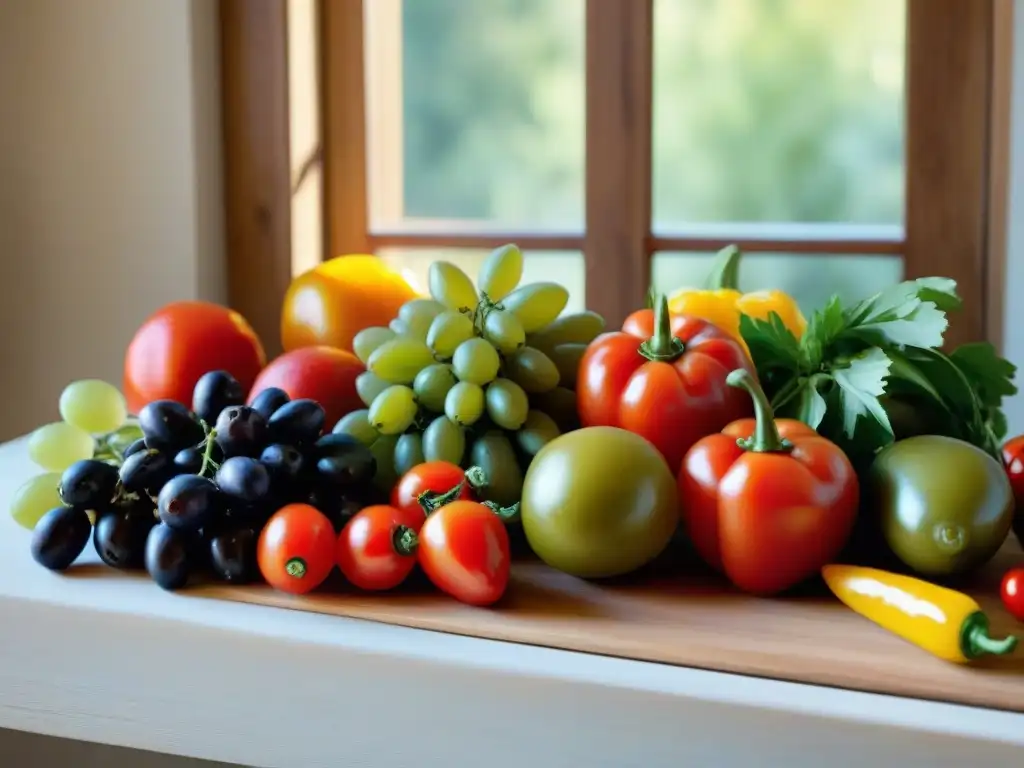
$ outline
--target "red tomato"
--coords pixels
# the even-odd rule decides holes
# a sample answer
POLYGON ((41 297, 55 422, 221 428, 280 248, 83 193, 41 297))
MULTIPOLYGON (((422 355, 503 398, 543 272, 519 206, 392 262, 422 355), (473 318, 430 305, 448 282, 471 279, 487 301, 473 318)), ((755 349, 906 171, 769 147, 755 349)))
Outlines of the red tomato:
POLYGON ((352 353, 331 347, 317 346, 297 349, 283 354, 275 359, 261 371, 250 391, 249 403, 264 389, 277 387, 285 391, 291 399, 307 398, 316 401, 324 408, 326 415, 325 425, 328 431, 346 414, 365 407, 358 395, 355 383, 357 377, 366 370, 363 365, 352 353))
POLYGON ((437 494, 447 494, 462 484, 461 490, 453 501, 460 499, 473 500, 472 469, 469 473, 469 482, 466 473, 457 465, 444 461, 431 461, 417 465, 407 472, 394 487, 391 494, 391 506, 411 512, 415 511, 426 514, 419 502, 420 495, 426 492, 437 494))
POLYGON ((318 587, 329 575, 335 563, 335 533, 330 520, 314 507, 306 504, 290 504, 277 511, 266 524, 258 541, 257 556, 260 572, 269 585, 276 589, 294 594, 304 594, 318 587))
POLYGON ((1024 545, 1024 434, 1011 439, 1004 444, 1002 451, 1004 466, 1009 479, 1015 498, 1015 512, 1013 528, 1022 545, 1024 545))
POLYGON ((502 597, 508 584, 510 573, 510 546, 508 534, 504 524, 495 513, 482 504, 473 501, 459 500, 442 507, 428 516, 419 532, 418 561, 431 582, 440 589, 464 603, 479 606, 491 605, 502 597))
POLYGON ((1001 586, 1001 597, 1006 608, 1018 621, 1024 621, 1024 568, 1015 568, 1005 573, 1001 586))
POLYGON ((669 315, 663 298, 660 308, 662 321, 656 330, 653 310, 640 310, 626 319, 622 331, 603 334, 592 342, 581 359, 577 387, 578 411, 583 426, 612 426, 626 429, 647 439, 662 453, 674 473, 678 471, 686 451, 702 437, 716 432, 730 422, 752 414, 750 396, 725 384, 726 377, 732 370, 745 369, 753 373, 753 365, 739 345, 730 335, 704 320, 686 315, 669 315))
POLYGON ((127 349, 124 364, 123 389, 130 412, 137 414, 146 403, 160 399, 170 399, 191 407, 193 388, 202 375, 213 370, 224 370, 232 374, 245 389, 250 388, 266 361, 264 350, 253 329, 241 315, 223 306, 201 301, 183 301, 168 304, 149 317, 136 332, 127 349))
POLYGON ((389 505, 374 505, 363 509, 351 518, 338 536, 336 548, 336 561, 343 575, 355 586, 361 589, 376 591, 393 589, 403 582, 416 564, 415 534, 425 519, 421 510, 401 510, 389 505), (404 530, 413 535, 405 539, 399 538, 404 530))

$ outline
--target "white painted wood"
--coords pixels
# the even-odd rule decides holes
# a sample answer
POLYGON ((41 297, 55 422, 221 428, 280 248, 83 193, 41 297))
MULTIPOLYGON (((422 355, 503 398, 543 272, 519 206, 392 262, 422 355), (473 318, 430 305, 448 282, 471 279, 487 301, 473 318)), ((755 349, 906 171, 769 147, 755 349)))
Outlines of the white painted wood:
MULTIPOLYGON (((852 692, 486 641, 324 616, 201 599, 164 592, 146 580, 115 574, 77 578, 49 573, 34 564, 28 554, 28 536, 5 515, 0 518, 0 727, 207 759, 278 768, 424 766, 554 767, 790 765, 862 766, 867 763, 942 766, 1002 766, 1019 764, 1024 738, 1024 715, 852 692)), ((6 507, 14 488, 32 472, 21 440, 0 447, 0 504, 6 507)))

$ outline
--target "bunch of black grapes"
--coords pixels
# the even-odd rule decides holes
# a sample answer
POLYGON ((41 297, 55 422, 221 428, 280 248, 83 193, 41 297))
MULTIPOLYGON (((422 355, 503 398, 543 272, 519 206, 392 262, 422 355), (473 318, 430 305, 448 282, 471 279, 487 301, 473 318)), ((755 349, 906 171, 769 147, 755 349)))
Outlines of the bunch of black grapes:
POLYGON ((274 387, 263 391, 247 406, 241 385, 224 370, 205 373, 195 386, 191 409, 173 400, 150 401, 137 416, 143 436, 124 451, 120 465, 91 459, 75 463, 62 474, 60 492, 64 505, 45 514, 33 533, 32 554, 39 563, 52 570, 64 570, 82 553, 91 535, 98 555, 108 565, 122 569, 145 568, 160 586, 171 590, 183 587, 195 575, 206 571, 227 582, 244 583, 258 578, 257 539, 272 513, 289 503, 309 503, 325 514, 339 531, 355 512, 376 501, 372 484, 377 462, 366 446, 344 433, 324 433, 325 412, 317 402, 307 399, 290 400, 285 392, 274 387))

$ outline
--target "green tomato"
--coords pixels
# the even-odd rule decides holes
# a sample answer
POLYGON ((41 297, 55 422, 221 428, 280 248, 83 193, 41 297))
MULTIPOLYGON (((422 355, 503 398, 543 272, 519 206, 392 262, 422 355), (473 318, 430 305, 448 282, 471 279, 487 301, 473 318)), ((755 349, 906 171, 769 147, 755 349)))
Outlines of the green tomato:
POLYGON ((627 574, 650 562, 665 549, 680 521, 676 481, 660 453, 645 438, 615 427, 590 427, 559 436, 543 447, 532 460, 523 483, 521 506, 522 525, 530 547, 548 565, 581 578, 603 578, 627 574))

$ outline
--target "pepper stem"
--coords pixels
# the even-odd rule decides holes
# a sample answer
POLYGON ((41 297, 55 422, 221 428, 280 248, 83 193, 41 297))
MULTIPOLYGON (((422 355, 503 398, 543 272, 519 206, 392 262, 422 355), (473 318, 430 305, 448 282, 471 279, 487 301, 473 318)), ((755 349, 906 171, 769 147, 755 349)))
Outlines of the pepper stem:
POLYGON ((974 659, 986 654, 997 655, 1005 655, 1010 653, 1016 648, 1017 638, 1011 635, 999 640, 993 638, 988 634, 989 626, 988 619, 982 611, 976 611, 966 618, 961 628, 960 640, 961 650, 967 659, 974 659))
POLYGON ((464 479, 454 487, 443 493, 439 493, 431 491, 424 491, 417 497, 417 501, 423 510, 425 515, 429 515, 444 506, 453 502, 459 498, 468 483, 471 490, 478 491, 487 484, 487 477, 481 467, 473 466, 466 470, 464 479))
POLYGON ((734 245, 729 245, 719 251, 715 258, 711 271, 706 279, 704 287, 707 290, 727 289, 738 290, 739 265, 742 254, 739 248, 734 245))
POLYGON ((508 507, 502 507, 497 502, 489 501, 484 501, 482 504, 496 514, 501 521, 505 524, 519 520, 520 512, 520 503, 516 502, 508 507))
POLYGON ((764 392, 752 374, 747 369, 737 369, 728 374, 726 381, 727 385, 745 390, 752 398, 754 406, 756 425, 754 433, 750 438, 739 438, 736 444, 744 450, 761 453, 784 452, 792 449, 792 444, 781 438, 771 406, 764 392))
POLYGON ((684 342, 673 335, 671 328, 671 319, 666 296, 662 294, 655 305, 654 312, 654 332, 651 338, 640 343, 639 353, 650 361, 671 362, 682 356, 686 349, 684 342))
POLYGON ((415 531, 407 526, 399 525, 394 530, 392 536, 392 541, 393 547, 396 553, 402 556, 410 556, 414 555, 418 546, 418 536, 415 531))

